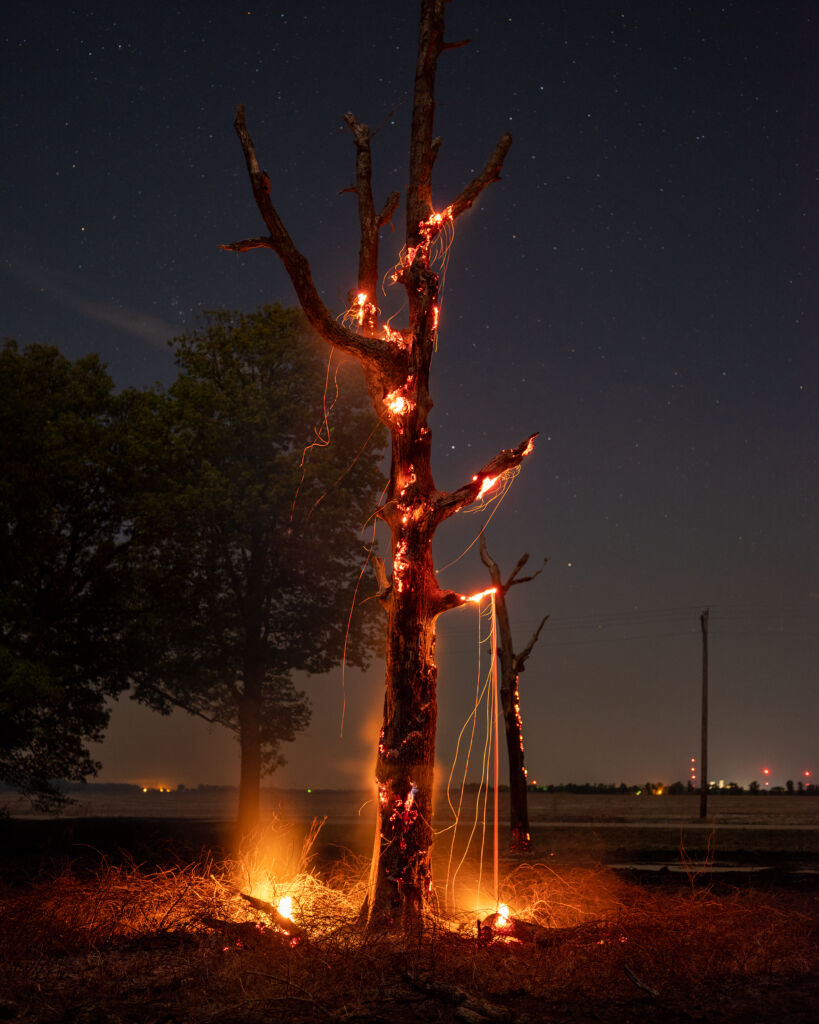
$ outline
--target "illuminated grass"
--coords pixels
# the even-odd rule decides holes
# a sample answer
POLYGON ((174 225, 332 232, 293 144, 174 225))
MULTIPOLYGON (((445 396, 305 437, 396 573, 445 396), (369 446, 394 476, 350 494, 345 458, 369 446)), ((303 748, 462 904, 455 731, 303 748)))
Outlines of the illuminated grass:
POLYGON ((300 852, 275 839, 266 847, 262 838, 240 861, 208 862, 156 872, 102 863, 95 875, 84 877, 71 873, 3 892, 0 901, 0 1011, 7 1020, 52 1022, 153 1022, 388 1021, 652 1019, 775 1020, 775 1012, 806 1013, 819 994, 819 910, 815 893, 735 891, 720 894, 697 887, 645 890, 601 869, 555 869, 545 864, 522 864, 501 880, 501 894, 513 915, 537 927, 538 944, 477 943, 474 913, 468 906, 431 920, 425 932, 403 940, 365 934, 357 924, 369 865, 350 856, 322 873, 311 860, 309 842, 300 852), (294 920, 304 939, 297 947, 265 915, 240 898, 240 888, 273 902, 282 894, 292 895, 294 920))

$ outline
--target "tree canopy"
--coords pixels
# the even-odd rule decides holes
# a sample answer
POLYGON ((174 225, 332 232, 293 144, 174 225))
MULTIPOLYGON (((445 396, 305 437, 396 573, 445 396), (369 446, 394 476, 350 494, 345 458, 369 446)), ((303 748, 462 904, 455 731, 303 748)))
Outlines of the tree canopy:
POLYGON ((71 363, 56 348, 33 344, 22 351, 10 340, 0 351, 0 676, 0 778, 33 798, 42 807, 54 806, 62 799, 52 780, 80 780, 97 769, 85 744, 100 739, 109 716, 105 699, 127 686, 116 643, 117 625, 110 611, 122 574, 123 557, 127 544, 122 530, 126 485, 123 458, 131 396, 114 394, 113 382, 95 355, 71 363))
POLYGON ((133 514, 133 607, 130 654, 136 698, 163 712, 177 706, 232 729, 240 739, 242 754, 240 817, 249 826, 258 811, 258 777, 283 763, 282 746, 309 722, 309 703, 292 681, 294 672, 324 673, 345 657, 350 665, 365 666, 379 631, 377 602, 362 603, 364 587, 359 587, 356 612, 350 617, 367 551, 360 531, 375 509, 384 482, 380 470, 382 431, 370 408, 357 366, 327 355, 299 311, 269 305, 252 314, 220 311, 207 314, 203 328, 172 341, 180 374, 168 391, 156 390, 141 411, 144 419, 135 435, 143 449, 133 460, 145 468, 133 514))

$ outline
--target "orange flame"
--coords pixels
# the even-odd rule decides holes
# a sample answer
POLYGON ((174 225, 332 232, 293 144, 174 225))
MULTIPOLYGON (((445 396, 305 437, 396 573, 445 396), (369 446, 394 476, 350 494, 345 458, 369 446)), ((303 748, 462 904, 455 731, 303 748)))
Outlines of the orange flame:
POLYGON ((500 476, 496 476, 494 477, 484 477, 476 500, 480 499, 495 486, 500 478, 500 476))
POLYGON ((388 394, 385 398, 385 405, 389 411, 396 415, 401 415, 408 411, 409 403, 407 399, 396 390, 388 394))

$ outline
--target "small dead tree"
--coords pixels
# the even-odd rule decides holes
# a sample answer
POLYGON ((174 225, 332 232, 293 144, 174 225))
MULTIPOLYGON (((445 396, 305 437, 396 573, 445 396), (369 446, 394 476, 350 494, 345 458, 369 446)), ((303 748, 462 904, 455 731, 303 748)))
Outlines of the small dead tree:
POLYGON ((320 299, 307 259, 295 246, 271 200, 269 176, 259 166, 241 106, 234 122, 243 150, 255 200, 269 233, 223 246, 239 253, 262 246, 276 251, 289 275, 300 303, 313 327, 330 345, 360 360, 375 411, 391 432, 391 469, 386 501, 377 511, 392 533, 392 577, 383 572, 379 597, 388 615, 386 653, 384 714, 377 757, 378 814, 370 886, 365 911, 369 926, 412 928, 418 924, 432 889, 431 870, 433 772, 437 718, 435 620, 443 611, 464 606, 466 596, 439 587, 433 568, 432 539, 438 525, 497 486, 533 450, 534 435, 494 456, 461 487, 451 492, 437 491, 430 468, 431 435, 427 420, 432 405, 428 385, 439 317, 439 275, 435 268, 442 235, 491 183, 497 180, 512 137, 504 134, 481 172, 441 212, 432 208, 431 173, 442 140, 433 136, 434 91, 437 63, 442 52, 457 45, 444 42, 444 0, 422 0, 411 131, 405 246, 391 279, 406 290, 409 323, 399 331, 380 321, 377 304, 379 229, 391 219, 401 197, 394 192, 377 212, 371 187, 371 131, 350 113, 345 116, 356 147, 356 183, 360 228, 358 283, 346 316, 340 323, 320 299))
POLYGON ((549 616, 544 616, 523 651, 515 654, 505 596, 512 586, 531 581, 539 575, 548 560, 544 557, 543 566, 530 576, 517 576, 529 560, 528 552, 522 555, 507 580, 503 581, 500 568, 490 555, 482 532, 480 538, 480 556, 489 571, 493 586, 500 645, 497 652, 501 663, 501 706, 503 711, 509 766, 511 847, 512 852, 526 852, 532 847, 528 817, 527 786, 527 774, 524 762, 524 750, 519 688, 519 678, 549 616))

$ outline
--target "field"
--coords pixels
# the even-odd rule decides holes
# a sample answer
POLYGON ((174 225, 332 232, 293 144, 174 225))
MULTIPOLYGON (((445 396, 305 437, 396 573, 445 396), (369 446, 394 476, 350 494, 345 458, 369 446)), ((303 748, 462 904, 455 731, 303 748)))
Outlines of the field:
MULTIPOLYGON (((477 922, 495 910, 490 827, 480 859, 480 825, 465 857, 463 838, 473 829, 474 809, 462 806, 456 848, 450 849, 451 831, 442 831, 436 843, 437 910, 423 933, 401 940, 363 932, 356 919, 365 889, 372 830, 364 793, 281 793, 270 804, 280 816, 250 844, 231 857, 226 819, 153 814, 117 818, 13 819, 1 821, 3 887, 0 891, 0 1019, 23 1022, 152 1024, 207 1021, 222 1024, 325 1021, 353 1024, 506 1021, 584 1024, 588 1022, 814 1022, 819 996, 819 799, 795 796, 713 797, 708 822, 700 824, 696 798, 534 794, 531 809, 536 850, 529 858, 500 857, 499 896, 517 925, 478 935, 477 922), (292 923, 278 917, 274 909, 282 895, 292 898, 292 923), (312 814, 328 819, 318 833, 308 825, 312 814), (252 906, 240 893, 250 893, 270 906, 252 906)), ((439 801, 438 828, 448 824, 439 801)), ((144 794, 151 802, 176 795, 144 794)))

